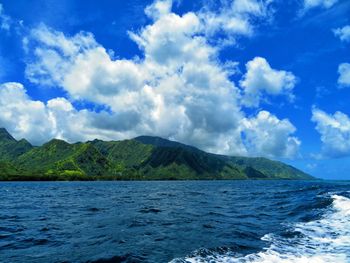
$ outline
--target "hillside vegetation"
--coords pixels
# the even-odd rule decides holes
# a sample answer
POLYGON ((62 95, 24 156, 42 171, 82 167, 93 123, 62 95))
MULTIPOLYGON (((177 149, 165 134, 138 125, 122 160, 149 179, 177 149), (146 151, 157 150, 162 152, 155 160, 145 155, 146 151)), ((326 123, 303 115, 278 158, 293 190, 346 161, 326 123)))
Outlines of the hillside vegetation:
POLYGON ((314 179, 311 176, 291 166, 264 158, 233 157, 207 153, 194 147, 156 137, 142 136, 131 140, 115 141, 106 141, 96 140, 83 143, 70 144, 62 140, 54 139, 39 147, 34 147, 27 141, 23 139, 19 141, 15 140, 5 129, 0 129, 0 180, 211 180, 234 179, 314 179))

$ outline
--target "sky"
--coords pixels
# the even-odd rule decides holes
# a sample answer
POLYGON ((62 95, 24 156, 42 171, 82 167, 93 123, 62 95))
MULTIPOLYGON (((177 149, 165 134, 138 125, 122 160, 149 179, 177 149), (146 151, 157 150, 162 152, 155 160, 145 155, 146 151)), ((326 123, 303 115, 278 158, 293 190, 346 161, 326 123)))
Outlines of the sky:
POLYGON ((209 152, 231 155, 260 156, 282 161, 295 166, 319 178, 332 179, 350 179, 350 57, 350 0, 344 0, 174 0, 136 0, 120 1, 102 0, 98 1, 82 0, 0 0, 0 127, 4 127, 17 139, 26 138, 34 145, 40 145, 54 138, 75 142, 95 139, 112 140, 128 139, 141 135, 159 136, 195 146, 209 152))

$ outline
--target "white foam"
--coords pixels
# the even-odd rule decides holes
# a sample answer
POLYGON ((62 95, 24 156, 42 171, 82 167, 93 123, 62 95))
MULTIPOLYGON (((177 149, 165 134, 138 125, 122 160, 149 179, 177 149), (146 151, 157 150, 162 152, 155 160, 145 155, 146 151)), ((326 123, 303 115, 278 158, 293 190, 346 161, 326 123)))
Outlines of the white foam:
POLYGON ((266 235, 261 239, 270 242, 270 246, 259 253, 249 255, 242 257, 236 257, 231 254, 220 255, 216 254, 205 257, 198 256, 192 257, 188 257, 182 260, 173 260, 172 263, 179 262, 202 263, 208 262, 227 263, 321 263, 350 263, 350 199, 343 196, 333 195, 332 207, 325 213, 321 219, 305 223, 299 223, 294 226, 294 230, 299 232, 303 235, 289 239, 274 236, 273 234, 266 235))

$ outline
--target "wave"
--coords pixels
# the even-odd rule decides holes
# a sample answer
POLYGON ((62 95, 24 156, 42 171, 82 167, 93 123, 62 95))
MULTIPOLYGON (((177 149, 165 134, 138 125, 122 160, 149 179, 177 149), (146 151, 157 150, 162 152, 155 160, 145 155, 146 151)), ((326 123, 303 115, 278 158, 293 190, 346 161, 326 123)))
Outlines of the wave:
POLYGON ((297 223, 290 227, 290 230, 286 225, 286 234, 291 232, 294 234, 284 235, 267 234, 261 239, 269 243, 269 246, 259 252, 243 256, 233 251, 226 251, 222 253, 215 250, 198 250, 191 255, 183 259, 174 259, 170 263, 203 263, 207 262, 228 263, 325 263, 341 263, 350 262, 350 199, 341 195, 335 194, 331 196, 332 202, 319 219, 307 222, 297 223))

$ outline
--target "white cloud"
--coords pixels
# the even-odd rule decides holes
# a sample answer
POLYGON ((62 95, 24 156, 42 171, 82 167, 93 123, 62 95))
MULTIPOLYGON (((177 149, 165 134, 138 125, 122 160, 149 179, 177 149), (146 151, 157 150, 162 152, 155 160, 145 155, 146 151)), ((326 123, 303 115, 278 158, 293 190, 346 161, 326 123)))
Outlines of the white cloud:
POLYGON ((242 14, 246 14, 260 16, 265 16, 267 12, 268 6, 273 1, 264 1, 246 0, 237 0, 233 1, 231 6, 233 11, 236 13, 242 14))
POLYGON ((225 37, 220 37, 218 41, 220 45, 231 45, 236 43, 236 38, 240 36, 252 36, 258 20, 265 22, 271 21, 273 10, 271 6, 272 0, 259 1, 255 0, 241 0, 227 1, 223 1, 219 10, 213 10, 209 7, 203 8, 198 15, 202 21, 203 27, 206 35, 211 36, 215 35, 218 33, 223 33, 225 37))
POLYGON ((126 120, 124 116, 104 111, 96 112, 84 109, 77 111, 70 102, 64 98, 56 98, 47 102, 46 106, 47 116, 48 119, 52 125, 53 138, 60 138, 72 142, 92 140, 97 138, 105 140, 112 140, 127 139, 136 135, 133 131, 129 132, 125 129, 128 129, 132 121, 130 114, 126 120))
MULTIPOLYGON (((339 77, 338 79, 338 83, 340 87, 349 87, 350 85, 350 63, 341 63, 338 68, 339 77)), ((350 25, 343 26, 345 27, 334 29, 333 31, 335 35, 335 36, 339 37, 340 40, 345 42, 349 42, 350 40, 350 25)))
POLYGON ((1 3, 0 4, 0 29, 3 30, 8 31, 10 29, 11 19, 9 16, 4 13, 4 9, 1 3))
POLYGON ((21 83, 5 83, 0 85, 0 127, 4 127, 18 139, 25 138, 35 145, 39 145, 48 141, 53 138, 65 139, 71 142, 90 140, 97 138, 106 139, 123 139, 130 135, 127 139, 135 135, 134 133, 128 134, 120 131, 125 123, 124 121, 118 125, 119 116, 103 112, 98 113, 86 110, 77 111, 70 102, 63 98, 56 98, 48 101, 46 104, 40 101, 34 101, 26 94, 26 90, 21 83), (101 122, 105 126, 113 120, 114 130, 104 129, 100 127, 101 122))
POLYGON ((63 78, 79 55, 82 55, 91 50, 97 49, 99 45, 96 42, 92 34, 90 33, 81 32, 72 37, 67 37, 61 32, 55 31, 47 27, 43 23, 31 31, 30 36, 23 39, 23 43, 25 51, 32 52, 36 60, 34 63, 32 61, 28 61, 26 69, 26 77, 33 83, 45 85, 60 85, 64 80, 63 78))
POLYGON ((303 7, 305 11, 309 10, 310 9, 318 7, 325 8, 327 8, 326 9, 331 7, 339 1, 337 0, 304 0, 304 2, 303 7))
POLYGON ((275 96, 278 95, 283 95, 287 96, 290 100, 294 100, 293 89, 297 80, 295 76, 290 72, 282 70, 273 69, 265 59, 260 57, 256 57, 245 65, 247 71, 240 82, 240 84, 243 89, 243 98, 242 100, 244 105, 250 107, 258 107, 261 100, 263 100, 266 94, 275 96))
POLYGON ((345 42, 349 42, 350 40, 350 25, 347 25, 341 28, 334 29, 333 31, 335 35, 335 36, 339 37, 340 40, 345 42))
POLYGON ((154 19, 155 20, 159 19, 161 16, 171 13, 172 3, 173 5, 172 0, 164 0, 162 1, 156 1, 152 4, 147 7, 146 7, 145 11, 146 15, 154 19))
POLYGON ((328 114, 320 109, 314 108, 312 112, 312 119, 316 124, 316 130, 320 133, 321 137, 322 145, 322 153, 323 157, 332 157, 336 158, 348 156, 350 155, 350 118, 345 114, 339 111, 337 111, 334 115, 328 114))
POLYGON ((201 24, 198 18, 195 14, 190 12, 181 16, 171 13, 164 15, 157 20, 153 24, 146 27, 138 34, 130 33, 132 39, 138 44, 140 48, 144 50, 147 62, 152 63, 157 63, 157 66, 162 65, 173 68, 175 67, 179 67, 179 64, 189 61, 205 62, 214 52, 213 48, 207 45, 205 39, 199 36, 201 24))
POLYGON ((296 129, 288 119, 279 120, 277 117, 266 111, 260 111, 255 118, 246 118, 242 121, 244 137, 244 143, 248 151, 252 155, 259 156, 261 155, 269 157, 290 158, 294 157, 298 155, 299 147, 301 143, 297 137, 291 136, 295 133, 296 129))
MULTIPOLYGON (((92 34, 83 32, 69 36, 42 25, 32 30, 24 42, 28 55, 26 74, 29 80, 37 84, 60 87, 66 91, 70 100, 85 100, 105 106, 110 111, 97 113, 86 110, 76 111, 66 99, 56 99, 43 106, 48 112, 56 135, 71 141, 84 140, 92 137, 113 139, 128 138, 143 134, 160 136, 191 144, 211 152, 231 154, 262 155, 271 157, 292 156, 293 150, 284 149, 277 151, 277 146, 268 153, 267 146, 254 145, 248 141, 242 140, 241 135, 246 132, 242 128, 242 120, 245 116, 241 109, 240 91, 230 79, 234 62, 220 63, 217 58, 218 49, 209 43, 205 35, 202 18, 197 14, 190 12, 179 16, 171 11, 171 1, 157 1, 145 11, 155 21, 138 32, 128 33, 144 53, 144 58, 124 59, 113 59, 103 46, 97 43, 92 34), (248 149, 244 142, 250 143, 248 149)), ((267 93, 272 94, 285 92, 292 81, 290 72, 275 71, 269 67, 267 72, 278 79, 284 87, 275 87, 268 81, 267 93)), ((232 8, 242 15, 247 14, 259 14, 265 11, 260 8, 260 2, 252 1, 238 1, 232 8)), ((286 146, 291 144, 289 136, 279 136, 281 142, 284 137, 286 146)), ((278 124, 278 119, 271 115, 278 124)))
POLYGON ((14 135, 21 138, 26 137, 34 143, 39 143, 44 141, 47 137, 51 135, 51 127, 47 117, 44 103, 37 101, 31 101, 26 94, 24 87, 18 83, 8 83, 0 85, 0 126, 8 128, 14 135))
POLYGON ((343 63, 339 65, 338 70, 339 76, 338 80, 338 84, 342 87, 346 87, 350 86, 350 63, 343 63))

